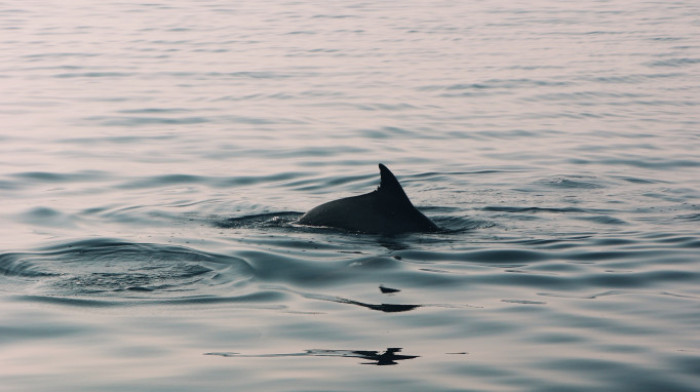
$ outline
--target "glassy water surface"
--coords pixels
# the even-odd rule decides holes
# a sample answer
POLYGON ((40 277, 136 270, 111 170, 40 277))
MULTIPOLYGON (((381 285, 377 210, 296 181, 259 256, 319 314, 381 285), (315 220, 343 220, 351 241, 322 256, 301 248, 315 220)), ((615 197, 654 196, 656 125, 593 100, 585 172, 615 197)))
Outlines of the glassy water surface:
POLYGON ((697 391, 700 384, 700 115, 700 6, 692 1, 650 3, 618 1, 577 3, 547 1, 269 2, 0 2, 0 79, 0 380, 7 391, 216 391, 225 390, 326 391, 389 390, 418 391, 697 391), (379 236, 296 225, 302 212, 325 201, 372 191, 379 184, 378 162, 389 165, 416 206, 445 230, 438 233, 379 236))

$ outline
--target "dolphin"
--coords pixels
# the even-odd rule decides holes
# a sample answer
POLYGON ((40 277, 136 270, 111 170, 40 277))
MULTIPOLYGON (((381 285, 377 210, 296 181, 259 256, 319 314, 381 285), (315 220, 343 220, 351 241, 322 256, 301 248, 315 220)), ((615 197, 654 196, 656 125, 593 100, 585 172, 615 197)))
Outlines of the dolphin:
POLYGON ((334 200, 320 205, 308 211, 299 219, 298 223, 303 225, 335 228, 355 232, 374 234, 397 234, 413 232, 434 232, 439 231, 439 227, 415 208, 392 172, 384 165, 379 163, 380 185, 376 190, 366 194, 334 200))

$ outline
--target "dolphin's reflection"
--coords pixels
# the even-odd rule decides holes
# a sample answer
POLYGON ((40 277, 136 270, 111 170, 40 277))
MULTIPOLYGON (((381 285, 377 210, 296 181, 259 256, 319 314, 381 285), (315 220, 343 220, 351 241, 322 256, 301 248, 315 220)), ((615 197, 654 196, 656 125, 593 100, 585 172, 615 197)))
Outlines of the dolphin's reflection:
POLYGON ((361 358, 366 359, 373 362, 364 362, 361 364, 367 364, 380 366, 389 365, 394 365, 398 364, 398 361, 416 358, 420 356, 405 355, 397 354, 403 349, 399 348, 387 348, 383 353, 379 353, 376 351, 352 351, 352 355, 346 355, 351 357, 355 356, 361 358))
POLYGON ((291 357, 312 356, 361 358, 370 362, 360 362, 362 364, 382 366, 389 365, 396 365, 399 361, 417 358, 420 356, 397 354, 401 352, 402 348, 388 348, 382 352, 376 351, 348 350, 328 350, 318 349, 306 350, 302 353, 273 354, 247 355, 231 352, 217 352, 205 353, 204 355, 220 356, 225 357, 242 357, 253 358, 276 357, 291 357))
POLYGON ((307 298, 352 305, 363 307, 369 309, 388 313, 403 312, 410 311, 426 305, 408 304, 374 304, 361 302, 341 297, 334 297, 311 293, 300 293, 300 294, 307 298))
POLYGON ((420 307, 423 305, 397 304, 371 304, 338 297, 333 302, 355 305, 373 310, 385 312, 387 313, 402 312, 409 311, 420 307))

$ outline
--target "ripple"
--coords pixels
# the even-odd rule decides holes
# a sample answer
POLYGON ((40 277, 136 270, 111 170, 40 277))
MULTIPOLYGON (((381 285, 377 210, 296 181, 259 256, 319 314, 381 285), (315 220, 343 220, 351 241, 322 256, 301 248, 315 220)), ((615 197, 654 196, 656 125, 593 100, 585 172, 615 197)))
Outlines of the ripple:
POLYGON ((665 283, 675 283, 680 284, 686 282, 691 282, 698 281, 700 274, 686 271, 677 271, 667 270, 665 271, 658 271, 631 273, 618 273, 598 274, 584 278, 585 281, 591 285, 602 287, 623 288, 628 288, 651 287, 665 283))
POLYGON ((277 228, 287 228, 292 227, 291 223, 296 222, 303 213, 295 212, 278 212, 276 213, 271 213, 257 214, 219 220, 214 221, 213 225, 217 227, 229 229, 245 228, 250 229, 277 228))
POLYGON ((663 60, 656 61, 645 64, 651 67, 671 67, 675 68, 679 67, 690 66, 700 64, 700 58, 693 58, 682 57, 678 58, 674 58, 663 60))
POLYGON ((400 252, 400 255, 403 260, 448 261, 454 261, 512 266, 517 264, 538 262, 547 260, 552 257, 549 253, 539 251, 520 249, 481 249, 477 250, 464 252, 433 252, 414 250, 408 250, 400 252))
POLYGON ((612 216, 600 215, 602 216, 580 217, 575 218, 577 219, 607 225, 625 225, 629 223, 618 218, 612 216))
POLYGON ((569 159, 570 163, 582 165, 594 164, 599 165, 615 165, 628 166, 647 169, 666 170, 677 168, 689 168, 700 167, 700 161, 687 159, 673 159, 649 157, 640 158, 638 159, 609 159, 611 158, 596 160, 594 161, 581 158, 573 158, 569 159))
MULTIPOLYGON (((567 86, 570 82, 538 79, 520 78, 522 79, 489 79, 482 82, 470 83, 461 83, 442 85, 430 85, 419 87, 418 91, 457 91, 462 92, 457 94, 468 95, 474 94, 479 91, 500 89, 509 90, 520 88, 549 87, 550 86, 567 86)), ((455 93, 447 93, 443 95, 447 97, 456 96, 455 93)))
POLYGON ((540 212, 549 213, 570 213, 574 212, 577 213, 586 212, 588 211, 580 208, 572 207, 555 208, 557 207, 526 207, 504 206, 487 206, 482 209, 485 211, 506 212, 513 213, 542 213, 540 212))
MULTIPOLYGON (((687 392, 696 391, 696 387, 683 378, 674 379, 674 373, 653 371, 643 366, 639 366, 632 362, 621 362, 606 358, 585 358, 561 357, 554 360, 547 360, 537 366, 541 368, 569 372, 574 370, 587 380, 599 380, 600 374, 615 374, 615 378, 603 379, 610 389, 617 390, 650 392, 664 390, 668 391, 687 392)), ((574 390, 586 390, 599 389, 601 385, 591 384, 574 388, 574 390)), ((569 389, 570 384, 566 387, 554 388, 550 390, 569 389)))
POLYGON ((221 177, 187 174, 181 173, 133 178, 117 186, 119 189, 134 189, 149 188, 172 185, 183 185, 202 184, 218 188, 226 188, 244 185, 264 184, 271 185, 275 183, 296 179, 304 174, 297 172, 284 172, 280 173, 262 176, 247 176, 221 177))
POLYGON ((258 292, 236 296, 210 295, 197 295, 158 299, 153 297, 119 297, 111 296, 107 298, 96 298, 47 295, 17 295, 13 297, 16 301, 22 301, 32 303, 39 303, 59 305, 96 308, 133 306, 138 305, 152 306, 157 305, 204 305, 227 304, 240 304, 259 309, 285 309, 283 305, 264 306, 263 304, 271 302, 276 303, 285 302, 285 297, 284 293, 259 291, 258 292))
POLYGON ((210 117, 199 116, 181 117, 162 117, 130 116, 92 116, 84 118, 86 121, 98 123, 103 126, 132 127, 151 125, 187 125, 208 123, 215 121, 210 117))
POLYGON ((75 216, 66 214, 58 210, 47 207, 36 207, 19 215, 18 219, 23 222, 42 226, 67 227, 75 227, 78 220, 75 216))
POLYGON ((10 253, 0 254, 0 270, 6 277, 19 278, 29 284, 40 284, 45 292, 61 296, 113 294, 118 293, 125 298, 140 293, 146 293, 150 296, 178 296, 198 294, 205 294, 215 289, 223 289, 246 282, 254 275, 250 267, 244 260, 235 257, 209 253, 183 247, 146 243, 135 243, 110 239, 91 239, 55 245, 34 253, 10 253))
POLYGON ((60 139, 56 142, 63 143, 72 144, 93 145, 97 143, 130 144, 138 144, 169 141, 175 139, 175 136, 171 135, 151 136, 125 135, 123 136, 115 136, 93 137, 70 138, 60 139))
POLYGON ((84 182, 94 181, 104 177, 108 174, 104 171, 92 170, 83 171, 72 173, 40 172, 25 172, 12 174, 12 177, 31 182, 40 183, 61 183, 84 182))
POLYGON ((63 73, 54 75, 55 78, 65 79, 68 78, 130 78, 136 76, 132 73, 122 72, 83 72, 79 73, 63 73))
POLYGON ((539 181, 541 183, 547 186, 555 188, 568 189, 596 189, 605 188, 605 186, 601 184, 593 178, 587 181, 584 181, 585 177, 579 176, 574 177, 558 177, 551 179, 539 181))
POLYGON ((503 299, 502 302, 505 303, 521 305, 546 305, 546 302, 542 301, 523 300, 517 299, 503 299))

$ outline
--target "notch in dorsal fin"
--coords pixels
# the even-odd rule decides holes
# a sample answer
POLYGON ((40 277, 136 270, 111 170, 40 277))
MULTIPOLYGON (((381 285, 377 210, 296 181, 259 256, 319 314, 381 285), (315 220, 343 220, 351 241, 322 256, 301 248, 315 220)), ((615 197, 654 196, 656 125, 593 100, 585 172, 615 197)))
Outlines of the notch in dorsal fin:
POLYGON ((396 178, 390 170, 383 164, 379 163, 380 177, 380 185, 377 192, 384 195, 388 195, 393 198, 398 202, 406 202, 411 204, 409 199, 396 178))

